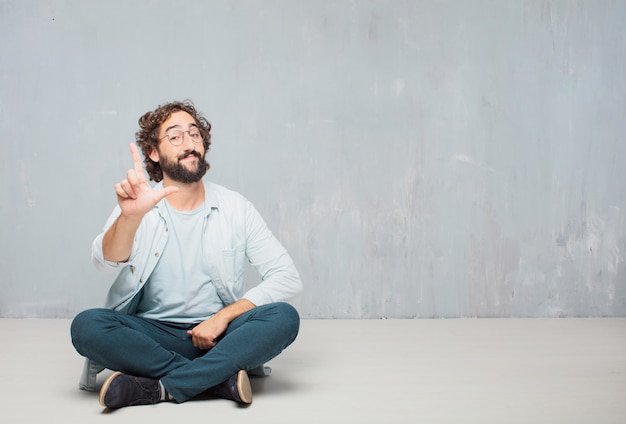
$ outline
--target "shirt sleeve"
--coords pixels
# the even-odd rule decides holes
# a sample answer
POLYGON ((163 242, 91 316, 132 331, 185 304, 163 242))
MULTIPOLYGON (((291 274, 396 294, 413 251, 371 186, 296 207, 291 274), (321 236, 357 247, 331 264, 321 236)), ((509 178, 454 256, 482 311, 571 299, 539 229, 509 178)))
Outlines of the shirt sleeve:
POLYGON ((258 306, 270 303, 288 300, 302 291, 303 286, 300 276, 292 259, 287 251, 272 233, 259 213, 250 202, 246 200, 246 216, 245 220, 246 230, 246 255, 252 266, 256 268, 261 278, 261 283, 245 293, 243 297, 258 306))
POLYGON ((121 213, 119 206, 116 206, 106 222, 102 232, 96 236, 92 244, 92 250, 91 254, 92 262, 96 268, 98 270, 104 273, 118 272, 121 267, 129 264, 136 253, 136 242, 133 246, 133 251, 129 260, 125 262, 115 262, 109 261, 104 258, 102 244, 105 233, 117 219, 121 213))

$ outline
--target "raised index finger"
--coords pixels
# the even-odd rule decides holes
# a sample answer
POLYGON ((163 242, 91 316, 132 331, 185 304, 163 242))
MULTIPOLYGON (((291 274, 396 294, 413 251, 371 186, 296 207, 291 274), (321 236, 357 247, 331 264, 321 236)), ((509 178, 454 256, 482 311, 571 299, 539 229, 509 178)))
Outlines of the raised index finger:
POLYGON ((143 175, 143 165, 142 160, 137 148, 136 144, 132 143, 129 145, 131 152, 132 156, 134 165, 134 169, 138 176, 143 175))

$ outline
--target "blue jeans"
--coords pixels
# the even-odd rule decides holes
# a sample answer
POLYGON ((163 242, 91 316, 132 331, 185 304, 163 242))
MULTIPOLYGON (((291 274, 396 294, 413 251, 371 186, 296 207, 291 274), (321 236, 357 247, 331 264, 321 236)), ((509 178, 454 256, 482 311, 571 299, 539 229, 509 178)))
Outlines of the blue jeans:
POLYGON ((195 348, 187 331, 197 325, 157 321, 106 309, 90 309, 80 313, 74 319, 71 326, 72 342, 78 353, 109 369, 137 376, 160 379, 165 388, 177 402, 184 402, 225 381, 240 370, 250 370, 262 365, 278 355, 295 340, 298 333, 300 320, 297 311, 288 303, 275 303, 257 307, 243 314, 231 322, 215 347, 209 350, 195 348))

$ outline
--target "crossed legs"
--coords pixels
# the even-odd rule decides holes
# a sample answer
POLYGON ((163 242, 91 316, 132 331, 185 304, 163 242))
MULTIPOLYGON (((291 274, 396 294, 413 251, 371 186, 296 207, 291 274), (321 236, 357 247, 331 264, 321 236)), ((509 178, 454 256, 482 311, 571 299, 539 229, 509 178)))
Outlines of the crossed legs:
POLYGON ((175 402, 184 402, 221 383, 226 382, 242 370, 251 370, 267 362, 278 355, 295 340, 299 329, 299 317, 297 311, 288 303, 275 303, 257 307, 233 320, 215 347, 209 350, 195 348, 187 332, 194 324, 167 323, 143 318, 106 309, 90 309, 80 313, 74 318, 71 328, 72 341, 78 353, 95 361, 108 369, 137 377, 158 380, 175 402))

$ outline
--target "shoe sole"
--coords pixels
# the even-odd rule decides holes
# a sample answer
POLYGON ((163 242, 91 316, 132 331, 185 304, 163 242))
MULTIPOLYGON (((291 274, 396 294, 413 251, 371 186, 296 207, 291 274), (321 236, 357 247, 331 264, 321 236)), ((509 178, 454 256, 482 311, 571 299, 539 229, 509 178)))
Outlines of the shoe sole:
POLYGON ((245 370, 241 370, 238 372, 237 385, 238 393, 241 399, 241 402, 247 404, 252 404, 252 391, 250 381, 247 373, 245 370))
POLYGON ((124 373, 119 372, 115 372, 109 377, 104 382, 100 391, 99 398, 99 402, 103 407, 107 407, 107 406, 104 401, 105 396, 113 380, 119 376, 123 374, 124 373))

